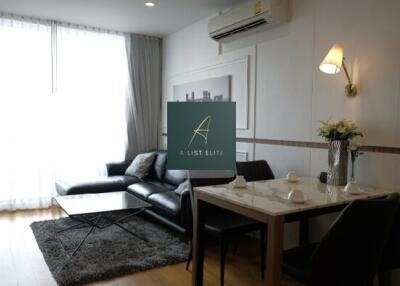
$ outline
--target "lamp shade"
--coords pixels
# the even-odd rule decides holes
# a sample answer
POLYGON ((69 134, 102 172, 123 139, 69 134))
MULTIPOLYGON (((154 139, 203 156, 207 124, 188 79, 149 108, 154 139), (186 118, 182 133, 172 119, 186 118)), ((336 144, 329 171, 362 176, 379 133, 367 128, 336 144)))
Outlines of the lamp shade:
POLYGON ((329 74, 334 74, 338 73, 341 69, 343 60, 343 47, 338 44, 334 44, 320 65, 319 68, 322 72, 329 74))

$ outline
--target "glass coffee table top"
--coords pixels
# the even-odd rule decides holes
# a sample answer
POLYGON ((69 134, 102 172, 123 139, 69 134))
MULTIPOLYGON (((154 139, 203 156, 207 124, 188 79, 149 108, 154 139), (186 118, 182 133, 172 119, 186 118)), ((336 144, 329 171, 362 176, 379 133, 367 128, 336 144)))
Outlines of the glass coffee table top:
POLYGON ((76 195, 60 196, 54 198, 59 205, 69 216, 100 213, 127 210, 132 210, 149 208, 152 206, 144 201, 125 191, 118 192, 76 195))

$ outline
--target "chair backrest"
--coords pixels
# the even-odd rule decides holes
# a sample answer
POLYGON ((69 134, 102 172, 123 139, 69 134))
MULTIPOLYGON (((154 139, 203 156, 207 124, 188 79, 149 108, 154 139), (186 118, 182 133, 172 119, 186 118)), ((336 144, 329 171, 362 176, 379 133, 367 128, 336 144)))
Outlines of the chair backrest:
POLYGON ((383 199, 371 200, 357 200, 348 205, 335 221, 328 232, 323 238, 312 255, 311 260, 311 285, 337 286, 364 285, 368 285, 372 280, 377 271, 381 261, 385 245, 389 236, 398 207, 399 194, 394 194, 383 199))
MULTIPOLYGON (((387 270, 397 269, 400 268, 400 206, 395 216, 391 232, 390 231, 388 242, 385 248, 384 254, 382 260, 382 269, 387 270)), ((400 200, 398 201, 399 205, 400 205, 400 200)))
POLYGON ((245 177, 246 181, 254 181, 265 180, 274 179, 275 177, 269 165, 268 165, 267 161, 263 160, 255 160, 257 161, 237 162, 236 165, 237 171, 237 175, 245 177))

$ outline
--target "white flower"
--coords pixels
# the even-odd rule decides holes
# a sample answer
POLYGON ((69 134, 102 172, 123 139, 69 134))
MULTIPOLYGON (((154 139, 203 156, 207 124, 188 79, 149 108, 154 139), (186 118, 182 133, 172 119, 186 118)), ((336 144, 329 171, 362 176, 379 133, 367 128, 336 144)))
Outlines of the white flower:
POLYGON ((344 126, 340 126, 337 128, 337 132, 341 133, 345 133, 346 131, 346 127, 344 126))
POLYGON ((338 140, 350 140, 354 138, 354 137, 363 136, 363 133, 359 130, 357 124, 353 121, 344 119, 332 124, 328 121, 320 121, 321 125, 319 129, 318 128, 319 133, 318 135, 322 137, 327 141, 338 140))
POLYGON ((362 146, 362 145, 361 141, 359 137, 355 137, 357 138, 353 138, 350 142, 350 150, 359 150, 362 146))

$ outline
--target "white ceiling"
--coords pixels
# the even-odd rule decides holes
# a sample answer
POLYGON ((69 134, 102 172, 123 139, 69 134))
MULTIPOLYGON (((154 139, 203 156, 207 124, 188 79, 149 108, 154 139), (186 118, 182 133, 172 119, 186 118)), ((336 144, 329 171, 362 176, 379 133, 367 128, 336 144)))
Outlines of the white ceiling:
POLYGON ((245 0, 153 0, 157 5, 150 9, 143 4, 148 0, 0 0, 0 11, 12 13, 27 16, 37 17, 68 22, 72 23, 116 30, 126 32, 138 33, 159 36, 165 36, 199 20, 209 16, 219 11, 230 7, 245 0))

